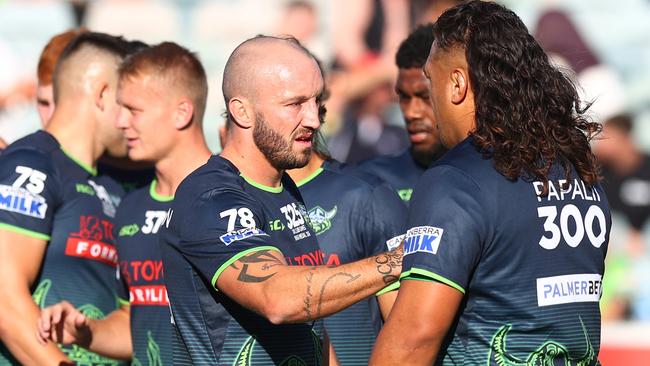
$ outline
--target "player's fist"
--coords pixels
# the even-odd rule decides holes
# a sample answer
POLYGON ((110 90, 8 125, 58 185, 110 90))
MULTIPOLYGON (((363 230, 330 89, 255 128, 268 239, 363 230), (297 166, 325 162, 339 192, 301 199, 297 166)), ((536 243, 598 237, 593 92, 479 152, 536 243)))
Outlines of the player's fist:
POLYGON ((57 343, 66 344, 76 344, 87 348, 91 339, 90 322, 88 318, 76 309, 73 305, 66 301, 63 301, 43 309, 37 325, 37 336, 40 342, 44 344, 49 340, 57 343))

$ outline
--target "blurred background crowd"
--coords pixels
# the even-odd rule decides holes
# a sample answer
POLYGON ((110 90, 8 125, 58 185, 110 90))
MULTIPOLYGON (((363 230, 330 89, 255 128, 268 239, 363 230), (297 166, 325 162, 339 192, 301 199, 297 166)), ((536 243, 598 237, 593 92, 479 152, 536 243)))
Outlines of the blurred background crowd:
MULTIPOLYGON (((208 73, 210 91, 204 124, 206 136, 213 151, 219 152, 218 129, 223 122, 224 105, 221 93, 221 76, 226 59, 238 43, 259 33, 293 35, 305 44, 322 62, 326 70, 330 94, 327 104, 327 120, 323 128, 332 155, 339 160, 354 163, 381 154, 395 153, 407 147, 408 142, 394 89, 396 70, 394 58, 397 47, 415 25, 434 21, 441 12, 457 2, 452 0, 63 0, 0 0, 0 138, 9 143, 40 127, 36 106, 36 66, 43 47, 53 35, 78 26, 153 43, 169 40, 177 42, 197 52, 208 73)), ((590 109, 593 118, 604 123, 602 138, 594 143, 594 149, 603 166, 604 183, 614 214, 602 304, 604 322, 617 321, 650 322, 650 136, 650 1, 644 0, 500 0, 521 17, 534 35, 559 66, 565 69, 581 87, 584 99, 593 103, 590 109)))

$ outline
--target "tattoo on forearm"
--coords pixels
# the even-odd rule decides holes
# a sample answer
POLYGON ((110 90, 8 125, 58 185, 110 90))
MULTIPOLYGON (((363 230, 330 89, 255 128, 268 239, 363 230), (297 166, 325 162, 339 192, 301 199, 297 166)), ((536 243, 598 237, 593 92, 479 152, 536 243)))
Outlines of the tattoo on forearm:
POLYGON ((377 265, 377 270, 382 276, 383 281, 387 285, 396 281, 397 281, 400 272, 401 272, 403 253, 400 249, 389 252, 385 252, 375 257, 375 261, 377 265))
MULTIPOLYGON (((249 274, 249 264, 263 263, 261 270, 266 271, 276 266, 282 265, 282 262, 274 256, 270 254, 270 250, 259 250, 243 257, 237 261, 243 264, 243 265, 238 277, 238 281, 248 283, 256 283, 263 282, 274 276, 278 272, 273 272, 264 276, 249 274)), ((238 270, 239 268, 234 263, 230 266, 238 270)))
POLYGON ((311 267, 311 268, 307 274, 306 278, 307 284, 307 289, 305 299, 303 300, 304 304, 304 309, 306 313, 309 321, 314 320, 313 315, 312 308, 311 310, 313 296, 312 289, 313 280, 315 267, 311 267))
POLYGON ((348 278, 345 282, 347 284, 351 283, 361 277, 361 274, 354 275, 349 273, 343 272, 339 272, 329 277, 323 284, 321 288, 317 306, 317 312, 316 316, 319 317, 321 316, 322 305, 323 299, 327 285, 335 278, 340 277, 348 278))

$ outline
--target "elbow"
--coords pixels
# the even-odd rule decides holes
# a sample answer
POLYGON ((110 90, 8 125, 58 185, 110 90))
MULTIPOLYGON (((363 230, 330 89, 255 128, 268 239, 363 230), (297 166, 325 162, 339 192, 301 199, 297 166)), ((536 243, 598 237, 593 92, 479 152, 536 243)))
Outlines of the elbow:
POLYGON ((267 298, 264 303, 264 307, 262 310, 262 315, 271 323, 275 325, 304 322, 310 320, 305 314, 305 309, 296 298, 290 298, 290 296, 274 296, 271 298, 267 298))

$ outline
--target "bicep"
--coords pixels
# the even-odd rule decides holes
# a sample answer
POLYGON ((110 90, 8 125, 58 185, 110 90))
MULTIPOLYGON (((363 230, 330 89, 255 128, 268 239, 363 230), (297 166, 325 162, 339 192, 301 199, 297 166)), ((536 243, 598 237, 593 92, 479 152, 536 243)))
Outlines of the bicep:
POLYGON ((39 272, 46 248, 47 242, 46 240, 30 236, 2 228, 0 228, 0 282, 3 288, 24 288, 28 293, 30 287, 34 282, 39 272))
POLYGON ((229 297, 241 305, 260 314, 263 314, 263 309, 268 300, 264 295, 266 288, 278 273, 288 266, 281 252, 277 249, 273 248, 257 247, 241 253, 231 259, 227 264, 224 270, 220 273, 215 274, 216 278, 215 287, 229 297))
POLYGON ((391 344, 395 352, 404 354, 404 357, 411 357, 422 364, 432 364, 437 356, 441 345, 454 319, 463 296, 461 292, 447 285, 434 281, 407 280, 402 283, 393 308, 382 332, 387 339, 383 340, 391 344))

